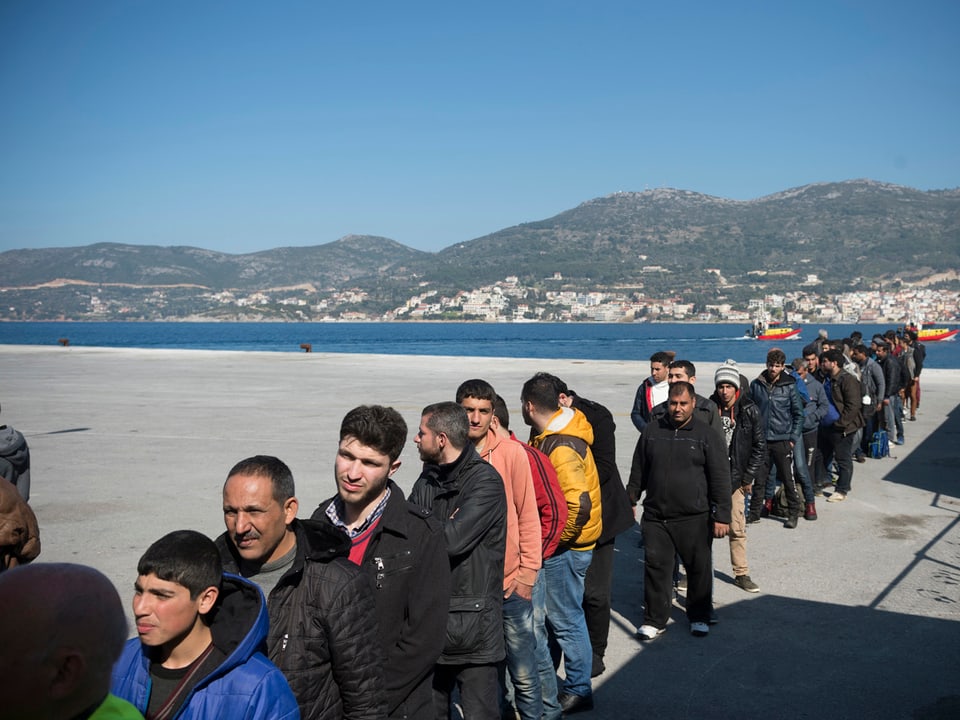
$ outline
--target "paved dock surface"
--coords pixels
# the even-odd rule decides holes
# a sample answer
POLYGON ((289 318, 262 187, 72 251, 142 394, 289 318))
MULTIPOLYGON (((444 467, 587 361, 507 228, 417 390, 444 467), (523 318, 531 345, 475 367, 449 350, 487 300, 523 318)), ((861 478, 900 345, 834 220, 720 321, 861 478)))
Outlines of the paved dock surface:
MULTIPOLYGON (((715 601, 721 621, 704 640, 690 637, 679 601, 667 633, 645 646, 633 639, 642 618, 642 553, 636 528, 618 537, 612 626, 605 673, 594 681, 596 709, 583 718, 951 718, 960 714, 960 371, 925 370, 919 421, 906 423, 907 445, 891 447, 894 457, 855 465, 852 494, 841 504, 818 502, 819 520, 786 531, 774 518, 749 527, 750 572, 762 591, 752 596, 734 587, 725 542, 715 544, 715 601)), ((151 542, 173 529, 194 528, 216 537, 223 530, 220 493, 226 472, 238 460, 254 454, 274 454, 287 461, 295 475, 303 517, 334 492, 332 470, 340 418, 361 402, 392 405, 403 414, 414 434, 422 406, 452 397, 461 380, 484 377, 507 399, 517 435, 527 436, 519 412, 519 387, 538 369, 563 377, 574 390, 611 408, 617 423, 619 469, 626 480, 637 435, 628 415, 647 363, 364 355, 183 351, 4 346, 0 350, 0 420, 21 429, 31 446, 33 486, 31 501, 40 522, 43 549, 39 562, 79 562, 98 567, 116 583, 124 599, 131 595, 137 559, 151 542)), ((397 482, 409 491, 420 465, 412 441, 404 452, 397 482)), ((700 392, 709 395, 717 363, 697 362, 700 392)), ((763 367, 740 362, 747 377, 754 377, 763 367)))

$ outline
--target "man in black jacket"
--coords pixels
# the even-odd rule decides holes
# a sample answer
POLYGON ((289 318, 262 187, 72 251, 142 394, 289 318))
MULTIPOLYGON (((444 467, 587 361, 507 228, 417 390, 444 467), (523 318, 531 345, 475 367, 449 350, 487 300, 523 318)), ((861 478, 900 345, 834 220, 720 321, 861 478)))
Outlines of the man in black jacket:
POLYGON ((225 570, 255 581, 267 597, 270 625, 267 641, 268 657, 284 673, 300 707, 303 720, 348 720, 383 718, 386 711, 383 670, 375 603, 370 581, 349 559, 350 539, 327 522, 296 519, 298 506, 292 474, 286 464, 273 456, 255 456, 240 462, 230 470, 223 488, 223 512, 227 530, 216 542, 225 570))
POLYGON ((497 665, 505 656, 502 616, 502 592, 506 538, 506 496, 502 479, 493 466, 482 460, 469 440, 469 421, 464 408, 453 402, 440 402, 424 408, 415 442, 425 466, 408 499, 413 503, 431 510, 442 523, 451 569, 451 589, 445 646, 435 669, 433 692, 435 718, 449 717, 450 697, 455 686, 459 688, 463 715, 469 719, 500 720, 499 688, 497 665))
POLYGON ((729 530, 731 509, 730 466, 721 433, 708 427, 695 414, 695 393, 690 382, 680 381, 671 385, 668 400, 669 412, 656 418, 645 427, 634 455, 630 483, 639 492, 630 499, 635 502, 643 493, 642 531, 645 545, 644 581, 644 623, 638 631, 640 640, 652 640, 664 631, 669 617, 672 598, 671 578, 677 553, 688 571, 687 614, 692 634, 699 637, 708 635, 712 588, 711 537, 724 538, 729 530))
POLYGON ((606 669, 603 660, 607 646, 611 613, 611 599, 614 553, 616 536, 633 526, 635 522, 628 497, 616 463, 616 425, 610 411, 600 403, 581 397, 567 387, 566 382, 552 375, 558 394, 558 401, 561 406, 579 409, 593 428, 594 440, 590 447, 597 467, 601 496, 602 531, 594 550, 584 583, 583 607, 593 653, 591 677, 599 676, 606 669))
POLYGON ((385 660, 384 673, 389 717, 427 720, 433 717, 432 687, 434 667, 443 648, 450 591, 450 568, 441 524, 426 510, 406 501, 392 478, 401 465, 399 456, 407 440, 407 426, 400 414, 392 408, 377 405, 357 407, 347 413, 342 422, 335 464, 335 477, 338 494, 320 504, 311 519, 331 523, 351 540, 350 560, 360 566, 374 585, 380 640, 385 660))
POLYGON ((756 593, 760 589, 750 578, 746 549, 747 545, 745 503, 755 479, 765 465, 766 451, 766 440, 759 410, 747 393, 741 393, 742 376, 736 363, 728 359, 715 373, 715 392, 711 399, 717 405, 728 450, 731 474, 732 504, 729 538, 731 563, 735 577, 734 584, 747 592, 756 593))
POLYGON ((836 503, 844 501, 852 488, 853 464, 853 448, 858 430, 863 427, 862 404, 862 393, 860 382, 851 374, 843 371, 843 356, 839 350, 829 350, 821 354, 820 363, 827 375, 824 386, 827 395, 840 417, 829 427, 824 435, 825 445, 823 451, 822 464, 825 475, 832 461, 836 459, 839 472, 835 492, 830 495, 826 502, 836 503))
POLYGON ((889 344, 885 341, 876 343, 877 361, 883 372, 885 386, 884 391, 883 406, 885 430, 891 442, 900 445, 904 445, 904 437, 901 410, 901 402, 900 393, 905 387, 904 379, 905 371, 900 359, 893 355, 889 344))

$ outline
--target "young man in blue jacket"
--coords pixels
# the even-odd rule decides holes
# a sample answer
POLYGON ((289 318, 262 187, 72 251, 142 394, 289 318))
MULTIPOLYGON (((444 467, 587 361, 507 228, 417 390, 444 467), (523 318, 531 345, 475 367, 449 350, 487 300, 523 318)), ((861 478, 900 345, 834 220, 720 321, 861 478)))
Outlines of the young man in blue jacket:
POLYGON ((292 720, 300 718, 298 705, 282 673, 258 651, 266 638, 268 621, 264 596, 254 584, 238 576, 223 573, 219 552, 212 540, 196 531, 173 531, 150 546, 138 563, 138 577, 134 586, 133 609, 138 637, 128 641, 113 671, 112 693, 132 703, 151 720, 223 718, 249 718, 276 720, 292 720))

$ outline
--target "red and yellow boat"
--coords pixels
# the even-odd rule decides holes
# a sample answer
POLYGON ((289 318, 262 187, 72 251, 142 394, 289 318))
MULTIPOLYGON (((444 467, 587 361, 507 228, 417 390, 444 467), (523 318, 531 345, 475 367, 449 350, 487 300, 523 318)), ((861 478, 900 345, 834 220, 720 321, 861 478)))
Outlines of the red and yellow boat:
POLYGON ((954 340, 960 331, 960 329, 944 327, 939 327, 934 323, 923 323, 920 329, 914 328, 917 332, 919 342, 936 342, 954 340))
POLYGON ((777 322, 772 322, 765 327, 761 326, 759 327, 755 326, 749 329, 746 336, 759 340, 774 341, 793 339, 799 339, 802 328, 782 325, 777 322))
POLYGON ((802 328, 782 324, 777 321, 770 321, 765 309, 761 307, 755 314, 753 325, 745 332, 745 337, 765 341, 779 341, 793 339, 798 339, 802 328))

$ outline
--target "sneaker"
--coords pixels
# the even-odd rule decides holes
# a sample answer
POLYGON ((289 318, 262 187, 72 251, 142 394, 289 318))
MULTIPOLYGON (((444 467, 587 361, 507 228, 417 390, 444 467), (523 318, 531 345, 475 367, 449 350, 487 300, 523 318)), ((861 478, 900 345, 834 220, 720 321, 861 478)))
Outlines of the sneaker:
POLYGON ((856 462, 861 463, 865 463, 866 461, 866 457, 864 453, 862 452, 858 452, 860 453, 855 454, 854 459, 856 462))
POLYGON ((749 593, 758 593, 760 589, 759 586, 752 581, 749 575, 743 575, 739 576, 736 576, 734 580, 734 585, 749 593))
POLYGON ((761 516, 757 514, 751 513, 747 515, 746 524, 753 524, 761 522, 761 516))
POLYGON ((643 641, 654 639, 666 631, 664 628, 658 628, 654 626, 645 624, 640 627, 637 631, 637 638, 643 641))
POLYGON ((904 445, 905 441, 903 437, 902 437, 895 439, 894 444, 900 446, 904 445))
POLYGON ((813 521, 817 520, 818 516, 816 509, 815 502, 810 502, 805 504, 804 519, 809 521, 813 521))
POLYGON ((916 416, 910 416, 909 419, 909 421, 915 421, 917 420, 916 416))
POLYGON ((699 637, 706 637, 709 633, 709 624, 702 622, 692 622, 690 625, 690 630, 692 636, 699 637))
POLYGON ((843 502, 846 498, 846 494, 838 491, 834 491, 827 499, 827 502, 833 503, 838 502, 843 502))
POLYGON ((789 529, 793 529, 797 528, 798 522, 798 515, 790 515, 786 520, 783 525, 784 528, 789 529))

